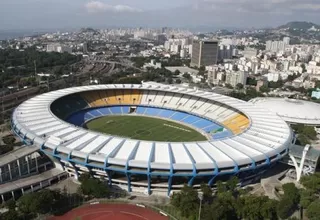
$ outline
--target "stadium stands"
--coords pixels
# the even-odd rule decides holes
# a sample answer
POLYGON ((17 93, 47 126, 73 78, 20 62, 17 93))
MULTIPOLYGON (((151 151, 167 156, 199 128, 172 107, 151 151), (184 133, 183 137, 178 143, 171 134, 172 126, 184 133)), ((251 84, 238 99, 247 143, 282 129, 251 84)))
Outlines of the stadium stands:
MULTIPOLYGON (((232 135, 232 133, 214 122, 204 118, 183 112, 165 109, 153 107, 149 107, 137 106, 135 114, 140 115, 144 115, 154 117, 158 117, 172 120, 176 121, 192 126, 205 132, 205 133, 212 134, 211 136, 214 138, 223 138, 232 135)), ((67 119, 67 121, 78 126, 83 126, 83 124, 95 118, 109 115, 130 114, 130 106, 110 106, 108 107, 104 107, 92 109, 88 109, 77 112, 71 115, 67 119)))
POLYGON ((51 110, 52 110, 54 114, 56 114, 59 118, 64 119, 71 113, 78 111, 85 108, 89 107, 89 104, 77 94, 72 95, 68 96, 67 96, 62 99, 59 99, 53 102, 51 106, 51 110))
MULTIPOLYGON (((104 115, 113 114, 128 114, 130 110, 130 105, 135 106, 139 106, 136 110, 137 114, 145 115, 149 116, 166 118, 188 124, 209 133, 216 130, 220 130, 221 126, 209 120, 204 119, 200 117, 207 117, 221 124, 234 134, 239 134, 249 126, 250 122, 248 118, 242 114, 223 104, 216 102, 209 101, 204 98, 194 98, 188 95, 184 95, 172 92, 152 91, 141 91, 137 89, 113 89, 111 90, 88 91, 82 93, 64 97, 56 101, 52 105, 52 109, 54 113, 63 119, 70 113, 76 112, 82 109, 90 107, 94 107, 113 106, 108 108, 100 108, 95 111, 89 111, 84 116, 85 121, 104 115), (162 108, 144 107, 140 105, 150 106, 151 105, 164 107, 162 108), (194 114, 189 114, 185 112, 191 112, 194 114)), ((81 114, 74 117, 81 117, 81 114)), ((230 134, 226 133, 227 137, 230 134)))

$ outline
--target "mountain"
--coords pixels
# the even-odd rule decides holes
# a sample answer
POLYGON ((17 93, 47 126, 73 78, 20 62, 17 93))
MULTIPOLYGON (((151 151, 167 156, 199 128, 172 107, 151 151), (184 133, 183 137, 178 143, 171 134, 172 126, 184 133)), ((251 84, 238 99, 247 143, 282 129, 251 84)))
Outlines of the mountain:
POLYGON ((313 22, 297 21, 292 21, 294 22, 290 22, 284 25, 278 27, 277 29, 297 29, 306 31, 307 30, 312 29, 310 28, 320 29, 320 25, 312 23, 313 22))

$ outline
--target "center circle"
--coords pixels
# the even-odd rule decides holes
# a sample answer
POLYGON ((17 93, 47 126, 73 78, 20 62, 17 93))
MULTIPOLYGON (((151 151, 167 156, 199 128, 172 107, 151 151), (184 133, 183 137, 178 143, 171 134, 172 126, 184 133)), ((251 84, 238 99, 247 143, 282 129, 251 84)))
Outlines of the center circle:
POLYGON ((135 131, 136 134, 139 135, 150 135, 151 133, 151 132, 147 130, 141 130, 143 129, 135 131))

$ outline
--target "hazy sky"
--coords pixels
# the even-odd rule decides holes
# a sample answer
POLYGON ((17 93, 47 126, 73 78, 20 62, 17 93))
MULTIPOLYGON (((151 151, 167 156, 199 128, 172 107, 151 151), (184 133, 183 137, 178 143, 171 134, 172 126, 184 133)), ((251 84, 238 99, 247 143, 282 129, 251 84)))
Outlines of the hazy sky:
POLYGON ((161 26, 184 27, 208 26, 213 28, 230 27, 255 27, 276 26, 291 21, 311 21, 316 23, 320 23, 320 0, 0 0, 0 30, 27 29, 75 28, 84 27, 139 26, 161 27, 161 26))

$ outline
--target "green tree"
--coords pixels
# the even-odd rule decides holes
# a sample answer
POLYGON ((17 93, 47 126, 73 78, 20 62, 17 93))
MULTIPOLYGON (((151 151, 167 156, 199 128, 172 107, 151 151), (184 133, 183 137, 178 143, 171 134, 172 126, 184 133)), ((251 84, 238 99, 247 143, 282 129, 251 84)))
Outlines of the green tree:
POLYGON ((317 199, 317 196, 316 196, 314 191, 309 189, 302 189, 300 192, 300 203, 301 207, 306 208, 314 201, 317 199))
POLYGON ((236 201, 229 192, 225 194, 215 199, 211 205, 206 205, 203 207, 203 211, 201 217, 201 219, 206 220, 230 220, 228 219, 236 220, 238 219, 235 205, 236 201))
POLYGON ((297 205, 298 204, 300 200, 300 196, 299 191, 295 185, 293 184, 295 183, 287 183, 282 186, 284 193, 284 197, 290 198, 292 200, 293 204, 297 205))
POLYGON ((209 184, 202 183, 200 186, 201 191, 203 194, 203 203, 210 203, 212 201, 213 197, 213 193, 212 189, 207 185, 209 184))
POLYGON ((110 192, 108 186, 103 182, 97 179, 91 178, 87 178, 89 179, 83 179, 81 180, 81 184, 79 188, 80 192, 84 195, 91 196, 95 198, 104 198, 108 196, 110 192))
POLYGON ((199 208, 199 200, 197 191, 193 188, 185 184, 179 193, 174 193, 171 200, 171 204, 174 206, 181 212, 182 216, 187 217, 193 217, 197 215, 197 212, 199 208))
POLYGON ((320 191, 320 172, 319 174, 318 172, 314 174, 309 176, 303 176, 300 181, 300 182, 306 189, 310 190, 315 193, 319 193, 320 191))
POLYGON ((276 208, 276 201, 272 200, 271 200, 267 197, 263 196, 259 196, 250 195, 240 198, 240 201, 238 205, 238 213, 239 211, 241 217, 245 219, 252 220, 274 219, 277 219, 276 208))
POLYGON ((311 220, 318 220, 320 215, 320 201, 319 199, 317 200, 312 202, 308 207, 306 211, 306 213, 307 217, 311 220))
POLYGON ((243 84, 239 83, 236 85, 236 89, 240 90, 244 88, 243 84))
POLYGON ((280 218, 285 219, 289 217, 292 213, 294 211, 293 209, 294 205, 292 200, 290 198, 284 197, 279 202, 277 206, 277 213, 280 218))

